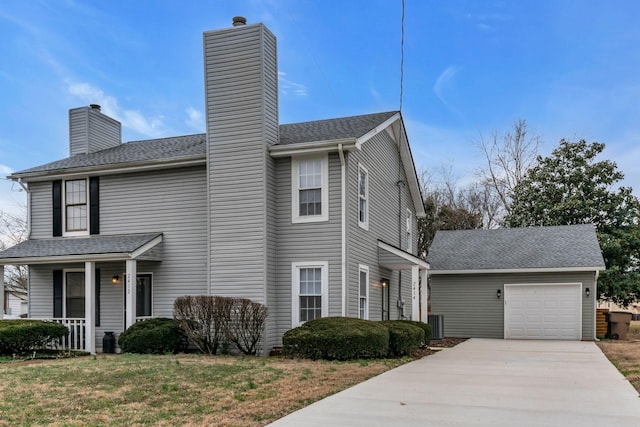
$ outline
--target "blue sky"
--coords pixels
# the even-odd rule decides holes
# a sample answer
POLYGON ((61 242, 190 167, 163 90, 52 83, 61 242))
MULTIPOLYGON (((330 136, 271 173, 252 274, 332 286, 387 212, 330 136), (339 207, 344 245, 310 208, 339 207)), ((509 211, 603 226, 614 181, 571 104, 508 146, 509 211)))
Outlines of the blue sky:
MULTIPOLYGON (((104 112, 123 122, 123 141, 204 132, 202 31, 229 27, 234 14, 245 16, 249 23, 264 22, 278 38, 280 122, 287 123, 399 109, 401 17, 401 0, 221 0, 203 1, 135 0, 88 1, 56 0, 2 0, 0 8, 0 176, 68 156, 68 109, 93 103, 101 104, 104 112)), ((465 182, 483 162, 477 147, 480 137, 510 130, 514 120, 526 118, 530 131, 543 137, 542 154, 548 154, 562 137, 607 143, 604 158, 615 160, 638 195, 640 184, 640 1, 547 0, 529 1, 465 1, 405 0, 404 93, 402 111, 417 166, 432 169, 451 164, 455 175, 465 182)), ((0 179, 0 210, 13 211, 25 196, 0 179)))

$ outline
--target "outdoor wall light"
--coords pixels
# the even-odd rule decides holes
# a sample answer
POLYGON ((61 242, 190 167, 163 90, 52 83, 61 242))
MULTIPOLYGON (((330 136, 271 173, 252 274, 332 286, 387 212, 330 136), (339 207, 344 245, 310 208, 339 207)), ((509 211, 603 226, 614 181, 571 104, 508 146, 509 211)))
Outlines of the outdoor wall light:
POLYGON ((496 293, 497 297, 497 298, 501 298, 502 292, 501 288, 500 290, 499 288, 496 293))
POLYGON ((381 280, 381 285, 384 289, 385 288, 387 287, 389 283, 389 279, 383 278, 381 280))
POLYGON ((121 277, 117 274, 116 274, 112 277, 111 282, 114 284, 119 284, 121 283, 120 278, 121 277))
POLYGON ((590 295, 590 288, 587 287, 585 290, 585 293, 588 298, 590 295))

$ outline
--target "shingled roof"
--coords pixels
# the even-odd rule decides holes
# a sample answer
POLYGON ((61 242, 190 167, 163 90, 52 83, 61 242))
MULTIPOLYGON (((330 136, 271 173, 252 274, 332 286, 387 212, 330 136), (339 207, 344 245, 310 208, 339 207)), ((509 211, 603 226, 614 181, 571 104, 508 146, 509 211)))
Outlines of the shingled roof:
POLYGON ((16 263, 20 260, 39 258, 103 255, 125 256, 134 252, 158 238, 163 233, 147 233, 145 234, 115 235, 100 235, 78 238, 56 238, 27 240, 1 252, 0 253, 0 265, 16 263))
MULTIPOLYGON (((142 163, 205 158, 206 154, 206 133, 157 139, 128 142, 115 147, 88 154, 81 154, 17 172, 12 175, 18 177, 26 175, 62 171, 73 169, 122 165, 142 163)), ((356 138, 362 136, 398 112, 387 112, 298 123, 279 125, 280 139, 278 145, 293 145, 299 143, 304 143, 356 138)))
POLYGON ((429 250, 428 260, 433 274, 452 272, 509 270, 562 269, 576 270, 582 268, 586 270, 603 270, 605 266, 593 224, 578 225, 480 230, 438 231, 429 250))

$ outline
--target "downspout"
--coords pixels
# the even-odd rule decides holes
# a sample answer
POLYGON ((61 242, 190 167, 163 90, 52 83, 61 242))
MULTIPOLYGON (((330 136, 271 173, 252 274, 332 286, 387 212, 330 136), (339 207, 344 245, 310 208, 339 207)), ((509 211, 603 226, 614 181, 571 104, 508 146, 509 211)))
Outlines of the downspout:
POLYGON ((346 299, 347 295, 346 288, 346 163, 342 144, 338 144, 338 150, 341 166, 341 289, 342 293, 341 310, 342 317, 346 316, 346 299))
POLYGON ((22 178, 18 178, 17 182, 27 194, 27 239, 31 239, 31 193, 29 190, 27 185, 26 185, 22 182, 22 178))
MULTIPOLYGON (((402 190, 405 184, 401 177, 400 167, 399 165, 398 176, 398 180, 396 184, 398 188, 398 248, 402 249, 402 237, 403 233, 402 230, 403 214, 402 203, 402 190)), ((405 319, 404 312, 404 302, 402 298, 402 270, 398 270, 398 298, 397 302, 398 314, 398 319, 405 319)))
POLYGON ((593 299, 594 297, 593 304, 593 313, 592 311, 593 319, 593 333, 593 337, 595 341, 598 341, 596 327, 597 304, 598 290, 598 286, 597 281, 599 277, 599 270, 595 270, 594 286, 593 299))

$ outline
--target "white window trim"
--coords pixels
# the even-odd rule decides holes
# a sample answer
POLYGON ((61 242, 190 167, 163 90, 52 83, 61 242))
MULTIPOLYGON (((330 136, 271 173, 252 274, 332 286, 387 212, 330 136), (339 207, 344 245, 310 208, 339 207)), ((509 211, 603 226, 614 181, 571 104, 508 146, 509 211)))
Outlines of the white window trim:
POLYGON ((363 264, 359 264, 358 273, 358 292, 359 296, 358 301, 358 317, 360 317, 360 300, 364 297, 360 292, 361 287, 360 286, 360 273, 365 272, 366 274, 366 285, 364 299, 365 297, 365 310, 363 319, 368 320, 370 311, 369 310, 369 306, 370 282, 369 267, 363 264))
POLYGON ((328 154, 326 153, 319 156, 292 157, 291 174, 292 209, 292 223, 303 223, 328 221, 329 204, 328 201, 329 184, 328 173, 328 154), (309 160, 320 159, 322 163, 322 180, 321 195, 322 211, 321 215, 305 216, 299 216, 299 166, 301 161, 309 160))
POLYGON ((321 300, 321 317, 327 317, 329 312, 328 309, 328 262, 324 261, 319 261, 317 262, 312 261, 308 262, 293 262, 291 271, 292 277, 292 327, 297 327, 304 323, 299 320, 299 312, 300 306, 299 301, 300 277, 299 270, 303 268, 321 268, 322 291, 321 300))
POLYGON ((413 233, 413 213, 409 208, 406 211, 406 252, 412 253, 413 249, 413 243, 414 238, 413 233))
MULTIPOLYGON (((63 275, 62 298, 62 318, 67 318, 67 273, 85 273, 85 279, 86 277, 86 273, 85 269, 79 268, 71 268, 69 269, 63 269, 63 275)), ((85 295, 85 303, 86 301, 86 293, 85 295)), ((86 317, 86 312, 85 315, 86 317)))
POLYGON ((90 234, 90 203, 89 182, 88 178, 79 177, 62 181, 62 223, 63 237, 85 236, 90 234), (78 181, 81 180, 85 180, 86 202, 86 222, 87 226, 86 230, 80 231, 67 231, 67 215, 66 192, 66 183, 69 181, 78 181))
POLYGON ((358 163, 357 190, 357 205, 358 225, 365 230, 369 229, 370 206, 369 189, 369 172, 362 164, 358 163), (365 193, 364 198, 366 202, 365 216, 365 220, 364 222, 360 220, 360 181, 361 171, 364 171, 365 175, 365 193))

